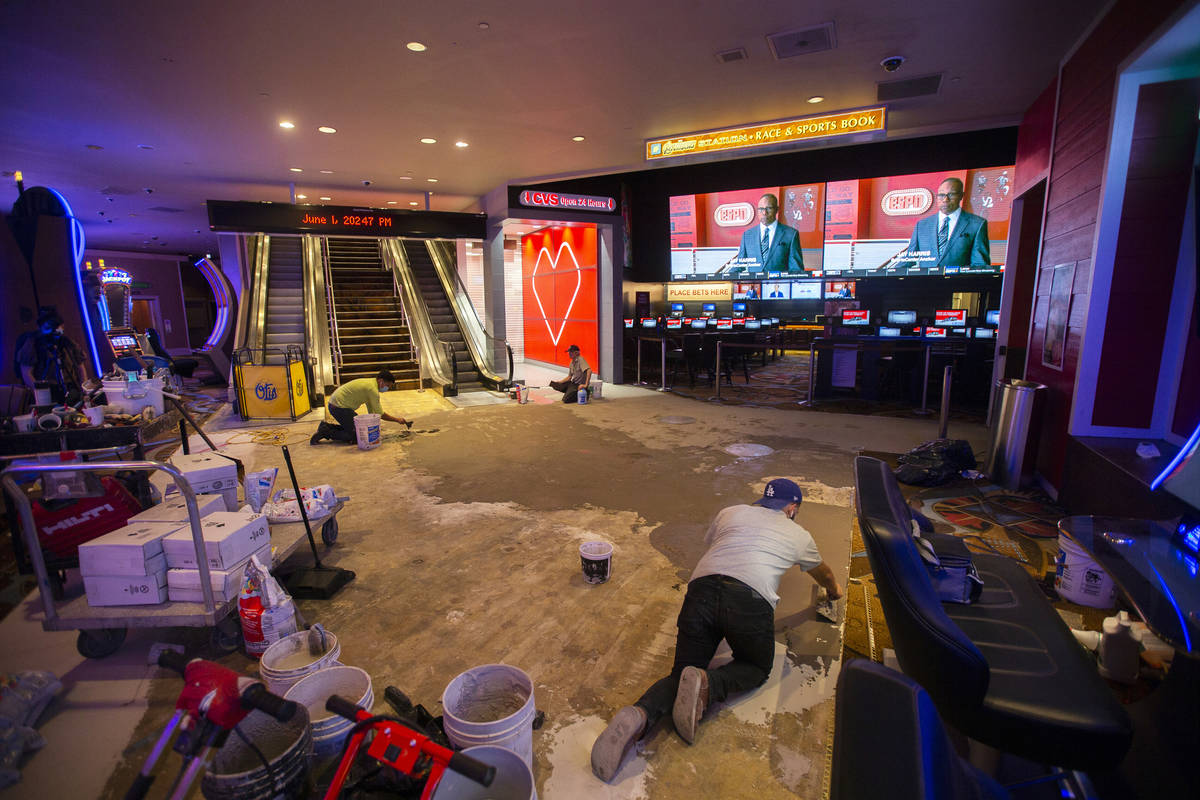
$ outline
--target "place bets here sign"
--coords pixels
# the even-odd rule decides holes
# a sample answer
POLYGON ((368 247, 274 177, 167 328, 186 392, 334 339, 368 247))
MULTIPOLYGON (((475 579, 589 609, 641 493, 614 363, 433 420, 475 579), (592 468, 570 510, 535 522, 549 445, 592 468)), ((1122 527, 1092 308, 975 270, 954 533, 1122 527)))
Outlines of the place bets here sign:
POLYGON ((646 140, 646 160, 654 160, 762 146, 783 144, 842 135, 885 131, 886 108, 882 106, 800 118, 646 140))

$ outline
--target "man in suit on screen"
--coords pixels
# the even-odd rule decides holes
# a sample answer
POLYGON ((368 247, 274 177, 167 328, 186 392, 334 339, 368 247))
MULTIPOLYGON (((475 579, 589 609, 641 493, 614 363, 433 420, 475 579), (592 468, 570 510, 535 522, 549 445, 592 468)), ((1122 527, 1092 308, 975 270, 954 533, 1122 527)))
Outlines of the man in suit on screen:
POLYGON ((990 262, 990 245, 987 232, 987 221, 981 217, 962 210, 963 184, 960 179, 951 177, 944 180, 939 186, 937 194, 938 212, 919 221, 914 228, 906 253, 898 258, 906 259, 894 265, 900 267, 919 266, 923 267, 988 266, 990 262))
POLYGON ((774 272, 799 273, 803 271, 803 259, 797 230, 777 221, 779 206, 775 194, 765 194, 758 199, 757 210, 759 224, 744 232, 737 255, 729 264, 730 274, 774 272))

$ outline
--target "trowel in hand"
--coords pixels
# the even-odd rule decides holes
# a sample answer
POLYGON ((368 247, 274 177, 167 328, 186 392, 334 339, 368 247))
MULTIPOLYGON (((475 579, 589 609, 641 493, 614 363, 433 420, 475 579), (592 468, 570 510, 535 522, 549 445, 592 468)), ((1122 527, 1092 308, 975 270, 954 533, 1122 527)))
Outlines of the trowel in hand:
POLYGON ((814 609, 818 620, 830 623, 834 625, 841 625, 845 618, 846 604, 846 597, 844 593, 837 600, 830 600, 825 589, 814 586, 814 609))

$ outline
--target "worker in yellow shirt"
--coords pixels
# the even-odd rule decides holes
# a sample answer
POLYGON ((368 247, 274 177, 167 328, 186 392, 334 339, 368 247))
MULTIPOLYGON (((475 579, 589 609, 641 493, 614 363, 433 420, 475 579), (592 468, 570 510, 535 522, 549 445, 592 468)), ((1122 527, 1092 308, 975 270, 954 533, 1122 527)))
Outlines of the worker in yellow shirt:
POLYGON ((413 422, 383 412, 379 394, 388 391, 394 384, 394 376, 387 370, 381 370, 375 377, 355 379, 344 384, 334 391, 327 403, 328 412, 338 424, 322 421, 310 440, 310 444, 315 445, 324 439, 349 443, 358 441, 354 421, 358 407, 365 405, 368 413, 380 415, 381 419, 405 425, 410 430, 413 422))

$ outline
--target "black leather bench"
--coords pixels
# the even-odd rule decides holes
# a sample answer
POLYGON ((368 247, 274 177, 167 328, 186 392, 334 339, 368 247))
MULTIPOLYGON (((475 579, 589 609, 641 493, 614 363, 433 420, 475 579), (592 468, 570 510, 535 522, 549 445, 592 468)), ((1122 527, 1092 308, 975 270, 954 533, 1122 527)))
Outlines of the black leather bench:
POLYGON ((900 667, 929 693, 944 719, 978 742, 1040 763, 1084 771, 1114 768, 1129 747, 1132 731, 1130 719, 1057 612, 1021 565, 1003 556, 974 554, 973 559, 985 585, 979 602, 969 605, 940 603, 911 537, 911 514, 890 468, 881 460, 860 456, 855 460, 856 512, 900 667))

